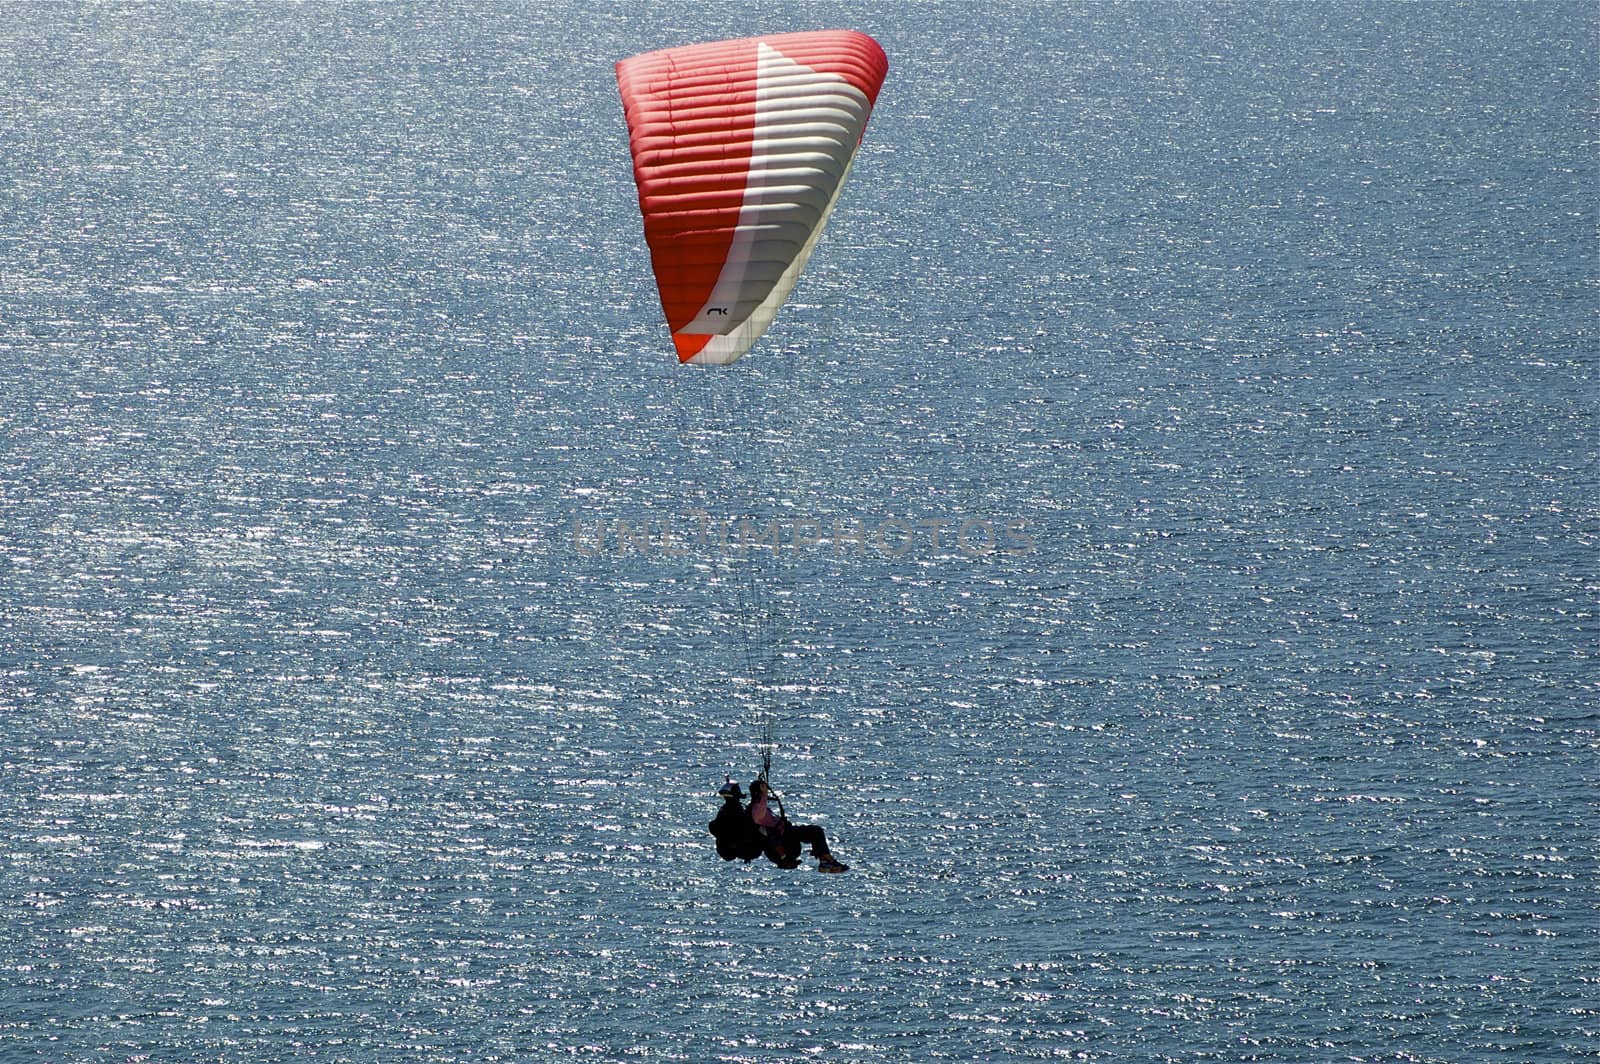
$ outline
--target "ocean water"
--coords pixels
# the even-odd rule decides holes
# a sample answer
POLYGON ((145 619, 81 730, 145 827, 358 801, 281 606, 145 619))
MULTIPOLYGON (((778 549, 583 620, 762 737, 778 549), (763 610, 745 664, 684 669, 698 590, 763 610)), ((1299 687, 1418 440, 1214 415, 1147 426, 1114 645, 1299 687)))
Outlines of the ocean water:
POLYGON ((710 6, 670 5, 20 5, 0 26, 0 1061, 987 1060, 1567 1061, 1600 1056, 1600 681, 1597 677, 1597 29, 1592 4, 710 6), (822 25, 862 28, 884 43, 892 69, 843 200, 788 310, 748 360, 724 374, 674 369, 641 239, 611 63, 641 49, 822 25), (826 825, 849 875, 720 862, 705 831, 724 772, 749 780, 767 720, 790 815, 826 825), (704 527, 777 529, 779 547, 694 542, 704 527))

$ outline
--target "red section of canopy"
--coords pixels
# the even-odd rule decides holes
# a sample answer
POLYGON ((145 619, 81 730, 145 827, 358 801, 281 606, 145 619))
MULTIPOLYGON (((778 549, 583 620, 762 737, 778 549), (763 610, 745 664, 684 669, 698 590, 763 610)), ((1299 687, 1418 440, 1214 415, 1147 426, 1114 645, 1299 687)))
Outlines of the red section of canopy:
POLYGON ((709 63, 691 54, 695 49, 650 53, 617 63, 617 75, 629 126, 640 205, 665 316, 673 333, 691 321, 706 302, 722 268, 739 217, 753 144, 756 78, 756 44, 749 41, 743 58, 728 57, 721 80, 708 80, 709 63))
POLYGON ((697 334, 674 332, 672 336, 679 361, 685 363, 689 361, 704 348, 713 338, 711 334, 697 334))
MULTIPOLYGON (((875 102, 888 65, 881 47, 869 37, 852 31, 818 31, 763 36, 648 52, 618 62, 616 72, 629 130, 641 211, 666 320, 675 334, 695 317, 708 300, 722 270, 740 214, 753 147, 759 44, 764 43, 790 60, 818 71, 840 75, 875 102)), ((710 342, 707 336, 674 337, 680 359, 685 360, 710 342)))

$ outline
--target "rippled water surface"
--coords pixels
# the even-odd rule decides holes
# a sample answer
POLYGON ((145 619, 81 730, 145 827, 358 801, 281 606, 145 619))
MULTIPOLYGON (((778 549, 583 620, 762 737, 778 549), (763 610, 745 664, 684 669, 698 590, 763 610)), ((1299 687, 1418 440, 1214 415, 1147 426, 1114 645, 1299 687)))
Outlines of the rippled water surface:
POLYGON ((416 5, 19 6, 0 33, 0 1059, 20 1061, 689 1059, 1563 1061, 1600 1054, 1596 404, 1596 36, 1592 5, 1331 4, 789 7, 416 5), (893 68, 844 199, 789 309, 752 357, 725 374, 673 370, 642 244, 611 63, 652 46, 820 24, 860 27, 882 40, 893 68), (775 778, 796 816, 828 826, 848 876, 718 861, 704 830, 723 771, 753 775, 762 706, 776 717, 775 778), (699 512, 789 534, 779 551, 682 546, 699 512))

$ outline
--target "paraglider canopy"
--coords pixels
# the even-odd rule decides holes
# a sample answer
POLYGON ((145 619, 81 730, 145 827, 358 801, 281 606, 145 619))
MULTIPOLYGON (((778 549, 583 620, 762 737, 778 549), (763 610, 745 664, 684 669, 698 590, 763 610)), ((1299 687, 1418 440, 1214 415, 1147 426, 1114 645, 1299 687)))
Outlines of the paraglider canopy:
POLYGON ((641 212, 663 308, 680 362, 720 364, 736 362, 766 330, 793 288, 838 198, 888 67, 882 48, 871 37, 852 31, 817 31, 763 36, 648 52, 619 62, 615 68, 628 125, 641 212))

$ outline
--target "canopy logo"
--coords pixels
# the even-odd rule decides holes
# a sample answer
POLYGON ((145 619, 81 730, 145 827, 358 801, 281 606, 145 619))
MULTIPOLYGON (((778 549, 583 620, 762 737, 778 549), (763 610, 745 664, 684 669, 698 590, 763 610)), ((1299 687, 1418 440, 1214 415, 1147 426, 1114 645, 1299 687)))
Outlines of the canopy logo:
POLYGON ((677 557, 701 554, 738 555, 762 551, 774 553, 786 551, 818 553, 841 559, 849 557, 975 557, 1031 554, 1036 546, 1025 519, 994 520, 974 517, 886 518, 877 520, 840 516, 828 518, 781 518, 719 517, 698 509, 685 515, 634 519, 574 516, 570 519, 570 544, 580 556, 644 556, 677 557))

